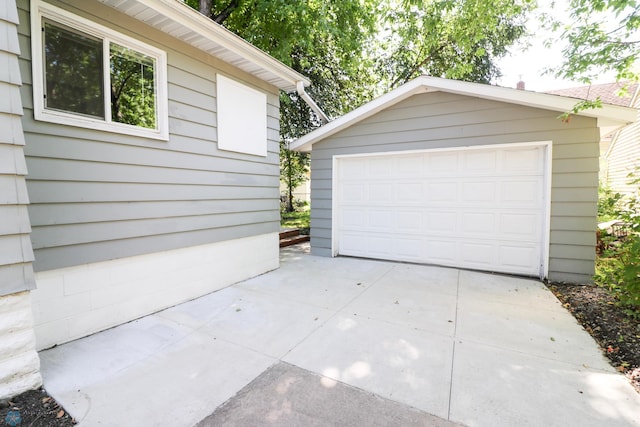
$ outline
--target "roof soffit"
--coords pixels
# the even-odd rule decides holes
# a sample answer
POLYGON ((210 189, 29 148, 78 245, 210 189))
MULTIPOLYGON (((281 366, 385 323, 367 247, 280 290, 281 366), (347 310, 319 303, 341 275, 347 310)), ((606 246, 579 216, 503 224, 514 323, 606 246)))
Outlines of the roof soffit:
POLYGON ((199 49, 287 92, 296 90, 296 83, 301 80, 305 86, 310 86, 310 81, 305 77, 215 22, 206 17, 182 2, 177 0, 98 0, 99 2, 115 9, 199 49))

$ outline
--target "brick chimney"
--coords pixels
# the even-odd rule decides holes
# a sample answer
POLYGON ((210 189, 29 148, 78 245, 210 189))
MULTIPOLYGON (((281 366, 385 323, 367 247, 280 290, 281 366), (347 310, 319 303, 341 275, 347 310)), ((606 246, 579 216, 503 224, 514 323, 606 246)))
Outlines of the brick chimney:
POLYGON ((525 90, 525 83, 522 79, 522 76, 520 76, 520 81, 517 82, 516 89, 521 90, 525 90))

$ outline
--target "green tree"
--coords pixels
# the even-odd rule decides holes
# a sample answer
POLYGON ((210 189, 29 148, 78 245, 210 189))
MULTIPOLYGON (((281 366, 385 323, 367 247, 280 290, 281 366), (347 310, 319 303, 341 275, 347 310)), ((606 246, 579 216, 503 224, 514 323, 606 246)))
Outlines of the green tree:
MULTIPOLYGON (((547 28, 560 34, 548 43, 564 42, 563 55, 564 61, 555 71, 557 76, 589 84, 595 78, 604 73, 613 72, 619 81, 638 79, 638 73, 635 68, 640 52, 640 3, 636 0, 570 0, 566 6, 569 15, 567 20, 558 19, 556 15, 546 14, 544 22, 547 28)), ((552 9, 558 6, 552 1, 552 9)))
POLYGON ((441 0, 437 1, 401 0, 399 8, 389 7, 383 25, 383 38, 378 48, 378 63, 391 88, 424 74, 434 76, 475 82, 490 83, 501 75, 495 61, 507 54, 507 48, 526 34, 526 21, 529 14, 536 6, 535 0, 441 0))
MULTIPOLYGON (((237 0, 218 2, 207 0, 188 0, 187 3, 248 41, 309 78, 312 86, 306 90, 329 117, 339 116, 371 99, 377 86, 377 80, 365 48, 373 38, 377 21, 375 0, 344 0, 337 2, 318 0, 314 1, 270 0, 257 1, 237 0)), ((287 147, 290 142, 322 124, 320 120, 296 93, 282 93, 280 97, 281 137, 281 179, 287 188, 287 210, 294 210, 292 195, 294 188, 306 181, 309 167, 308 154, 290 152, 287 147)))
MULTIPOLYGON (((337 117, 361 105, 375 96, 422 74, 488 83, 500 74, 494 60, 506 54, 506 48, 524 35, 526 17, 535 4, 535 0, 304 0, 186 0, 188 4, 253 44, 309 78, 312 84, 308 92, 329 117, 337 117)), ((293 155, 287 152, 288 143, 322 124, 296 93, 281 94, 281 162, 284 182, 288 186, 296 181, 286 177, 306 176, 309 162, 304 155, 293 155)))

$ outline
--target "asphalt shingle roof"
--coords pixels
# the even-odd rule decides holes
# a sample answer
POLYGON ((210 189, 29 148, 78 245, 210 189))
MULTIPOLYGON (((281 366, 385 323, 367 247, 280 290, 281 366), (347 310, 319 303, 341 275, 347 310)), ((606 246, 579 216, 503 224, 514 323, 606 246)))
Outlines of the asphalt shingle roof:
POLYGON ((639 85, 639 83, 619 82, 614 83, 600 84, 594 85, 575 87, 551 91, 546 93, 586 100, 594 100, 599 97, 606 104, 628 107, 632 107, 632 102, 639 85), (626 85, 628 85, 626 95, 622 97, 618 95, 619 91, 626 85))

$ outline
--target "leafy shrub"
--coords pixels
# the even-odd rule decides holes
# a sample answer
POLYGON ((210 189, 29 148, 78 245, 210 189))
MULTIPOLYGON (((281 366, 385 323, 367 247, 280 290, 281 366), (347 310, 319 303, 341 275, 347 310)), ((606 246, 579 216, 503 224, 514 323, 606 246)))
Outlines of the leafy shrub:
MULTIPOLYGON (((624 225, 627 230, 626 236, 618 238, 606 234, 601 237, 603 248, 596 262, 596 273, 594 277, 595 283, 610 290, 616 297, 629 314, 640 318, 640 200, 637 196, 633 197, 628 196, 624 198, 618 194, 614 194, 609 190, 600 191, 598 211, 599 217, 605 220, 619 219, 624 225)), ((638 185, 640 181, 635 174, 630 174, 631 184, 638 185)))
POLYGON ((598 203, 598 222, 607 222, 618 218, 619 204, 622 198, 621 193, 614 193, 610 188, 601 185, 598 190, 599 194, 598 203))

